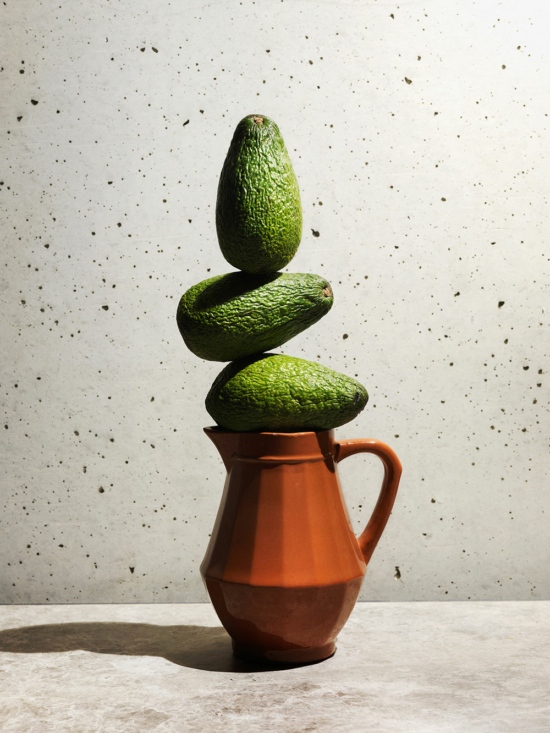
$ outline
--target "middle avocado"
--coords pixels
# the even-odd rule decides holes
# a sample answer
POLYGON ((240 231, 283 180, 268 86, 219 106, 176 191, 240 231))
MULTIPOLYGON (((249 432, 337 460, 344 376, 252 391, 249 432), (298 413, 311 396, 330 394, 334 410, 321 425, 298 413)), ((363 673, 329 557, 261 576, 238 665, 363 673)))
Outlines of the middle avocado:
POLYGON ((273 273, 266 275, 251 275, 241 272, 212 277, 193 286, 182 295, 177 311, 177 321, 180 332, 188 348, 196 355, 206 360, 217 361, 229 361, 276 348, 317 322, 329 311, 333 303, 333 292, 327 280, 317 275, 305 273, 273 273))

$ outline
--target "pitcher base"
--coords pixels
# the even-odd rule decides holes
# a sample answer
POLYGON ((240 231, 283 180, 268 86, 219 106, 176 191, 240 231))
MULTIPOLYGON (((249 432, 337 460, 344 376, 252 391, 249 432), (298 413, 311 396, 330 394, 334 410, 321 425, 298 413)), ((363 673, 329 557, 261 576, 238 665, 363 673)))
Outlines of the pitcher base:
POLYGON ((291 665, 310 664, 324 660, 334 655, 336 651, 336 643, 332 642, 323 646, 306 648, 296 648, 284 650, 269 650, 256 648, 244 645, 234 641, 232 643, 234 657, 241 659, 265 664, 286 665, 291 665))

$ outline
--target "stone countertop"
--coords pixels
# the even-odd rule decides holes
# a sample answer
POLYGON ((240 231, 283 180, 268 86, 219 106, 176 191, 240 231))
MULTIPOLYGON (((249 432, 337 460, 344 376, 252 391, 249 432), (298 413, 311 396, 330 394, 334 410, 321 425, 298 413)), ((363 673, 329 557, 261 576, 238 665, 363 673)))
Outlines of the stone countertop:
POLYGON ((291 733, 336 731, 390 733, 550 733, 550 602, 359 603, 340 635, 335 657, 317 664, 286 669, 268 669, 233 659, 229 639, 209 604, 0 606, 0 727, 3 733, 100 733, 119 732, 195 733, 275 731, 291 733))

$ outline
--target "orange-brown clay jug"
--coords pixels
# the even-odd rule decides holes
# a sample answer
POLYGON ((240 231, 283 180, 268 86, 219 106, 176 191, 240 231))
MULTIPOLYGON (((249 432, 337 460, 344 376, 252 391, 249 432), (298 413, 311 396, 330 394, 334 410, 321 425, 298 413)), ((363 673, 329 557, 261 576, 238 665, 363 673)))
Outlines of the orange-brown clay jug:
POLYGON ((218 448, 227 470, 227 478, 212 536, 200 570, 213 605, 223 625, 231 637, 235 656, 251 660, 289 664, 311 663, 329 657, 334 653, 336 637, 346 622, 356 602, 367 565, 390 515, 400 480, 401 464, 393 450, 376 439, 335 441, 333 431, 289 433, 241 433, 206 427, 205 432, 218 448), (356 539, 345 507, 336 465, 345 458, 360 452, 373 453, 382 460, 385 470, 379 498, 365 531, 356 539))

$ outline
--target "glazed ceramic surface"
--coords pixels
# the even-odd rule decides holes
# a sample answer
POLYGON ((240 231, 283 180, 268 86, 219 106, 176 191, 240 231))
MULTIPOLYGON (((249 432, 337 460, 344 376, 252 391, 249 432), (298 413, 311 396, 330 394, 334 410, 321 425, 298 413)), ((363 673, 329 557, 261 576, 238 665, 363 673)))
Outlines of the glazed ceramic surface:
POLYGON ((366 567, 390 515, 400 479, 401 465, 393 450, 383 443, 373 439, 335 441, 333 431, 293 433, 235 433, 207 427, 205 432, 218 448, 228 473, 220 506, 210 542, 200 570, 217 615, 233 640, 234 653, 241 657, 287 663, 305 663, 319 660, 334 654, 337 635, 347 620, 357 599, 366 567), (378 501, 366 528, 358 539, 353 532, 338 479, 337 464, 343 459, 360 452, 374 453, 383 461, 385 473, 378 501))

